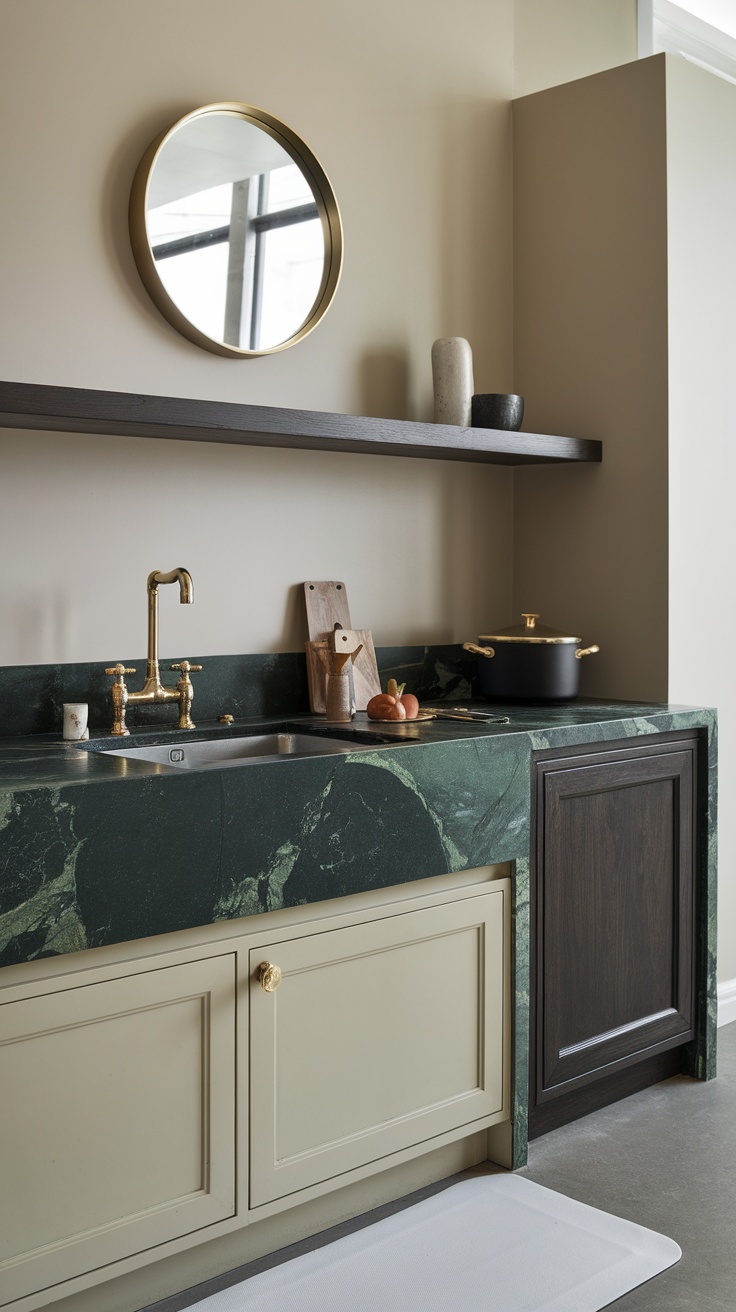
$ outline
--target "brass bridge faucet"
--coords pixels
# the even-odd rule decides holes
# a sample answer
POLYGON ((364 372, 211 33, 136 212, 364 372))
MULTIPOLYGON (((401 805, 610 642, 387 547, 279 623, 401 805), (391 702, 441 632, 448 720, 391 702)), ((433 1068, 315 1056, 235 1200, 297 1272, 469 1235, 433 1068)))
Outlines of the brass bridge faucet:
POLYGON ((166 686, 161 682, 158 652, 158 586, 178 582, 180 591, 180 604, 193 603, 193 586, 190 574, 182 567, 166 573, 154 570, 147 579, 148 607, 148 648, 146 677, 143 689, 129 693, 123 676, 136 672, 134 667, 126 667, 119 663, 105 670, 106 674, 115 676, 112 691, 114 716, 111 734, 119 736, 130 735, 125 720, 127 705, 179 702, 179 729, 190 729, 195 727, 190 715, 194 692, 189 672, 200 671, 203 667, 184 660, 171 665, 170 670, 180 670, 180 678, 175 686, 166 686))

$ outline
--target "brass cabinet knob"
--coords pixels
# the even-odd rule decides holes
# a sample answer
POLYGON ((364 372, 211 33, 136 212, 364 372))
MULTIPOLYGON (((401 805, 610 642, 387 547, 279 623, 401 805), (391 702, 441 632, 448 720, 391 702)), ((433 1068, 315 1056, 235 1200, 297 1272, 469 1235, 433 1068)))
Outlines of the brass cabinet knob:
POLYGON ((270 993, 275 991, 278 988, 282 978, 282 972, 279 966, 269 962, 261 962, 257 969, 257 978, 263 990, 270 993))

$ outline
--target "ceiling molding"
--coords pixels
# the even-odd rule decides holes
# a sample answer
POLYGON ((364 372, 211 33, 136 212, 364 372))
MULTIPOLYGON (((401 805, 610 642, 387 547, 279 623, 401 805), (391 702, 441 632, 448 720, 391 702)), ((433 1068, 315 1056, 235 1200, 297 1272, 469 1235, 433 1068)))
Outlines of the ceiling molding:
POLYGON ((669 0, 638 0, 638 31, 639 57, 664 52, 679 54, 702 67, 728 80, 736 82, 736 39, 728 34, 702 20, 669 0))

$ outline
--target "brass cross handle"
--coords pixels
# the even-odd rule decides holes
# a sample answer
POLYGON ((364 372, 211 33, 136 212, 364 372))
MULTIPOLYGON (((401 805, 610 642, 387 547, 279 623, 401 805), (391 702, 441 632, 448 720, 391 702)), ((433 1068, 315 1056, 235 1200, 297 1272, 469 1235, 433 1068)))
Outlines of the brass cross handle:
POLYGON ((128 690, 124 680, 124 676, 136 672, 135 667, 127 667, 119 662, 114 667, 105 667, 105 673, 114 676, 114 681, 111 689, 113 708, 113 719, 112 734, 118 736, 126 736, 130 733, 125 723, 126 708, 129 698, 128 690))
POLYGON ((171 664, 169 668, 173 671, 179 670, 186 675, 190 672, 198 672, 202 670, 203 666, 199 664, 192 664, 187 660, 183 660, 179 662, 171 664))

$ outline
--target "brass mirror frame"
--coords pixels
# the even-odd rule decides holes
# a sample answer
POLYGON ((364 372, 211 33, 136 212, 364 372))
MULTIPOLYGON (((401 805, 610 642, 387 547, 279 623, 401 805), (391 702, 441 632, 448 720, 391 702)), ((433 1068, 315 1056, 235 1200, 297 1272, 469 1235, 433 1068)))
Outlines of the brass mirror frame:
POLYGON ((332 302, 341 276, 343 257, 343 233, 340 213, 334 191, 322 166, 304 141, 289 127, 267 111, 241 102, 215 102, 192 111, 175 122, 153 141, 144 155, 134 175, 129 204, 129 232, 136 266, 148 293, 162 315, 179 332, 197 345, 217 354, 233 358, 252 358, 275 353, 293 345, 305 337, 317 326, 332 302), (188 123, 209 114, 239 117, 261 128, 282 146, 302 171, 312 189, 322 225, 325 248, 324 268, 320 287, 308 317, 294 334, 277 345, 257 350, 235 347, 206 335, 188 319, 168 294, 159 276, 148 236, 146 217, 147 200, 151 178, 160 154, 172 136, 188 123))

